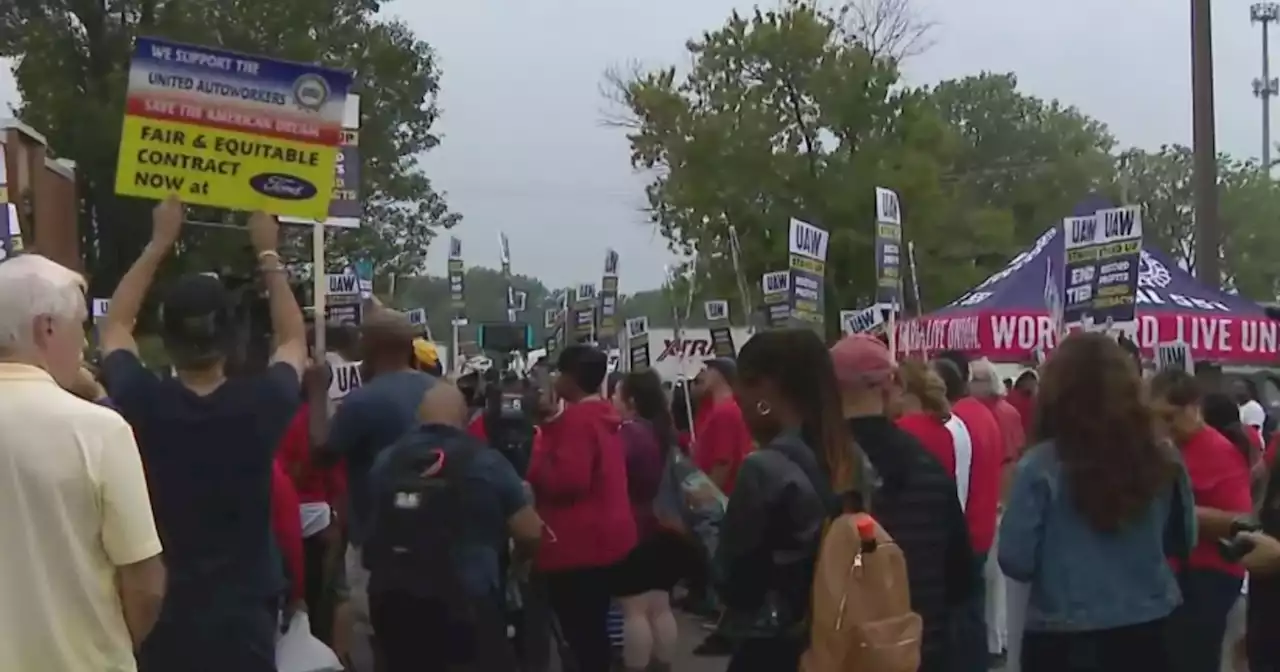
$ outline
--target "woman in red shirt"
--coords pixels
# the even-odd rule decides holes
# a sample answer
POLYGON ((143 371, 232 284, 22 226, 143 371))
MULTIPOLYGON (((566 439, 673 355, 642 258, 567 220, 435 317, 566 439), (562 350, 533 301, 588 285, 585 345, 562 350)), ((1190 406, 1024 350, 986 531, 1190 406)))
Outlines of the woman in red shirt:
POLYGON ((1228 616, 1239 598, 1245 571, 1240 564, 1227 561, 1217 550, 1216 540, 1231 536, 1232 523, 1252 512, 1249 462, 1245 453, 1247 446, 1236 446, 1205 421, 1202 409, 1203 394, 1196 378, 1183 370, 1164 370, 1151 379, 1151 392, 1155 414, 1168 434, 1178 445, 1191 480, 1199 537, 1183 574, 1184 600, 1171 619, 1172 657, 1184 663, 1181 669, 1191 672, 1215 672, 1219 669, 1228 616))
POLYGON ((951 408, 946 396, 945 383, 925 362, 917 360, 907 360, 900 363, 899 372, 904 390, 902 399, 903 413, 897 419, 898 426, 916 438, 944 467, 948 473, 954 474, 955 467, 954 444, 952 436, 946 425, 951 416, 951 408))
POLYGON ((329 467, 319 467, 311 461, 310 403, 303 403, 283 435, 275 463, 295 492, 295 516, 300 522, 302 505, 326 504, 329 508, 329 523, 321 530, 300 540, 304 569, 304 594, 314 636, 333 647, 341 655, 345 650, 345 643, 337 636, 342 628, 335 624, 342 599, 341 590, 342 554, 345 544, 338 512, 345 510, 346 480, 342 463, 329 467))

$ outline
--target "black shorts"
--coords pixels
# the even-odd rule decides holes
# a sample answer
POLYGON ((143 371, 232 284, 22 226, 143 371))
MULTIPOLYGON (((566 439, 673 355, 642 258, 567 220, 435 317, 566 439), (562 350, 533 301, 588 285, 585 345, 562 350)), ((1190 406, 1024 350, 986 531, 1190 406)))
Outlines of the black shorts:
POLYGON ((621 561, 612 568, 611 588, 613 597, 630 597, 653 591, 670 591, 681 578, 688 553, 683 542, 673 533, 663 531, 653 534, 642 541, 621 561))

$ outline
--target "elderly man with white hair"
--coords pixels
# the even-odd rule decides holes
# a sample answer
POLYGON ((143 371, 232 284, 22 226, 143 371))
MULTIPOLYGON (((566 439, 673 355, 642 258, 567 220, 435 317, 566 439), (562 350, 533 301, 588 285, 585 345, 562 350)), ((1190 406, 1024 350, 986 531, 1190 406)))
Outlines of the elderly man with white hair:
POLYGON ((165 584, 165 571, 142 463, 130 426, 115 412, 67 392, 80 375, 86 313, 83 277, 40 255, 28 254, 0 262, 0 441, 0 537, 6 541, 0 565, 0 670, 135 671, 134 650, 152 630, 160 611, 165 584))

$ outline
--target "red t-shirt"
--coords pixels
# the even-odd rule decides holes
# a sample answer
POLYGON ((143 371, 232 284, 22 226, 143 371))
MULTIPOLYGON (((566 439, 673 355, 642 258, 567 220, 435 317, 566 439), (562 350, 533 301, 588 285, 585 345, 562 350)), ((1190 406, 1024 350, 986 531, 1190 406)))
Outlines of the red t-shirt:
POLYGON ((467 424, 467 432, 472 436, 483 441, 488 441, 487 430, 485 426, 484 418, 483 414, 478 414, 467 424))
POLYGON ((1244 430, 1253 451, 1252 455, 1256 458, 1265 454, 1266 448, 1263 443, 1261 431, 1256 427, 1252 425, 1244 425, 1244 430))
POLYGON ((337 504, 346 491, 345 472, 341 464, 326 468, 318 468, 313 465, 310 452, 309 411, 308 405, 303 403, 289 425, 282 438, 277 457, 279 464, 287 475, 296 475, 293 484, 301 503, 324 503, 337 504))
POLYGON ((727 465, 728 472, 723 493, 731 495, 738 470, 742 462, 752 449, 752 439, 739 407, 732 396, 722 399, 705 401, 696 429, 693 450, 693 460, 700 469, 709 475, 716 466, 727 465))
MULTIPOLYGON (((971 397, 966 397, 954 403, 952 411, 965 424, 971 439, 972 456, 970 466, 970 479, 965 514, 970 530, 971 540, 975 553, 987 553, 993 545, 997 523, 997 514, 1001 490, 1002 470, 1006 454, 1004 434, 992 412, 981 402, 971 397)), ((952 470, 954 476, 954 456, 952 470)))
POLYGON ((271 498, 271 516, 273 533, 284 560, 289 576, 291 601, 298 601, 304 599, 305 591, 305 566, 299 496, 277 457, 273 464, 271 498))
POLYGON ((1009 391, 1005 400, 1018 412, 1022 424, 1023 432, 1025 437, 1031 437, 1034 432, 1034 423, 1035 401, 1033 397, 1019 390, 1015 389, 1009 391))
MULTIPOLYGON (((1181 445, 1181 453, 1190 478, 1195 505, 1246 515, 1252 511, 1250 468, 1241 452, 1216 430, 1206 425, 1181 445)), ((1199 541, 1190 555, 1189 562, 1191 567, 1214 570, 1243 578, 1245 571, 1241 565, 1227 562, 1221 556, 1213 539, 1199 541)))
POLYGON ((997 422, 1002 434, 1005 451, 1004 455, 1006 463, 1018 461, 1026 442, 1026 437, 1020 413, 1006 399, 995 398, 984 401, 997 422))
POLYGON ((946 428, 944 423, 931 414, 920 412, 901 415, 897 421, 897 425, 904 431, 916 438, 926 450, 940 462, 946 471, 954 476, 955 472, 955 464, 954 441, 950 431, 946 428))

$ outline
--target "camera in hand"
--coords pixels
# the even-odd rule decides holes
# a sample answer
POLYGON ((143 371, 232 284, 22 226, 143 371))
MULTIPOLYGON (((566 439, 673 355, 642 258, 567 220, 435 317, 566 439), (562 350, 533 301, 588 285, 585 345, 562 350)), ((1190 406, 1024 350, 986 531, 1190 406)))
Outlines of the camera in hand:
POLYGON ((1255 546, 1253 541, 1240 535, 1245 532, 1253 532, 1260 531, 1261 527, 1256 521, 1246 520, 1237 520, 1232 523, 1229 536, 1218 540, 1217 544, 1220 555, 1229 562, 1235 563, 1239 562, 1247 555, 1254 550, 1255 546))

